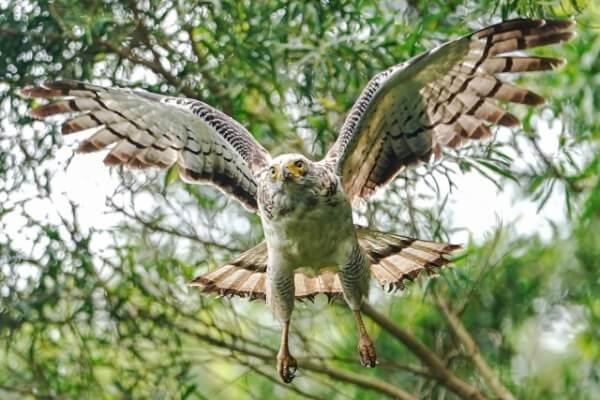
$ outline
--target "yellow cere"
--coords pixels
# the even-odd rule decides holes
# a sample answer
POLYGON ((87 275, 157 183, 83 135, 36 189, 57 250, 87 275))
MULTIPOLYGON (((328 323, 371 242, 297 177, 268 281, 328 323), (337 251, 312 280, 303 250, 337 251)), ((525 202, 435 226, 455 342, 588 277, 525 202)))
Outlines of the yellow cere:
POLYGON ((290 162, 285 165, 285 167, 294 177, 298 177, 304 174, 305 170, 304 164, 301 162, 290 162))

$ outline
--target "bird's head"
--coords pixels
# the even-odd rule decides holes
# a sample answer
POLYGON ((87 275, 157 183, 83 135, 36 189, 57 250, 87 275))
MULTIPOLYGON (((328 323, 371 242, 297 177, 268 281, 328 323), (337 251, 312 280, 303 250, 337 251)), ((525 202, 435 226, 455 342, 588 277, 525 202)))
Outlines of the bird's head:
POLYGON ((300 154, 283 154, 274 158, 266 172, 266 178, 273 183, 285 186, 303 186, 312 183, 313 179, 313 162, 307 158, 300 154))

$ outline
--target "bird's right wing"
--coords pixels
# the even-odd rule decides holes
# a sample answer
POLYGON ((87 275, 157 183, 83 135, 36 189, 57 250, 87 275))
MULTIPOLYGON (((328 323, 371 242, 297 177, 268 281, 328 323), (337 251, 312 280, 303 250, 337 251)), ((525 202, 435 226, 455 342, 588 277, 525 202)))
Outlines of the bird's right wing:
POLYGON ((166 168, 177 162, 180 176, 187 182, 212 184, 237 200, 248 209, 253 211, 257 210, 255 174, 268 164, 270 157, 266 150, 236 121, 206 104, 196 100, 164 96, 140 90, 103 87, 75 81, 54 81, 22 89, 21 94, 26 97, 56 99, 57 101, 35 108, 31 112, 32 117, 43 118, 54 115, 67 114, 71 117, 62 126, 63 135, 95 128, 95 133, 81 143, 77 152, 86 153, 95 151, 114 145, 104 160, 105 165, 123 165, 131 168, 144 169, 150 167, 166 168))

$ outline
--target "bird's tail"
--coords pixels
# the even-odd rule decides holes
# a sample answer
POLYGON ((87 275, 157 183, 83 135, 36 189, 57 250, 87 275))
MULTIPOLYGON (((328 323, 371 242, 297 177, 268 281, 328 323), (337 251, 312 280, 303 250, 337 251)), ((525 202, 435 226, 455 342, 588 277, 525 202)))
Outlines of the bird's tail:
POLYGON ((424 270, 429 275, 436 275, 436 270, 449 264, 451 254, 463 247, 458 245, 417 239, 391 233, 381 232, 362 227, 357 227, 357 234, 360 246, 371 263, 371 275, 385 291, 391 294, 397 294, 405 288, 405 282, 414 280, 424 270))
MULTIPOLYGON (((381 232, 357 226, 357 237, 361 247, 371 264, 371 276, 389 293, 399 293, 405 286, 405 282, 414 280, 423 270, 430 275, 435 274, 435 270, 448 264, 450 255, 462 246, 422 240, 394 234, 381 232)), ((200 287, 202 291, 230 297, 235 296, 246 297, 252 300, 265 298, 265 291, 267 256, 267 245, 263 242, 243 253, 227 264, 213 271, 195 278, 190 285, 200 287)), ((343 294, 339 277, 334 269, 326 269, 313 276, 297 271, 294 278, 296 300, 312 299, 319 294, 326 294, 330 300, 343 294)))

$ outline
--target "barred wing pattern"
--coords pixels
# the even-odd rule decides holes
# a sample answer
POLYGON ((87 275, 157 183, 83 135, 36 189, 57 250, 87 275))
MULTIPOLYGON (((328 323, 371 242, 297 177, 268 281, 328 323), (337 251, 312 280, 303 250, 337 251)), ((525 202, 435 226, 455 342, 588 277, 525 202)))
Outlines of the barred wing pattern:
POLYGON ((456 147, 466 140, 483 138, 491 135, 487 123, 505 126, 516 126, 519 122, 517 118, 497 105, 494 99, 530 105, 541 105, 544 100, 535 93, 500 80, 494 74, 550 70, 562 64, 561 59, 510 55, 504 53, 567 41, 574 35, 568 30, 573 24, 572 20, 555 21, 517 19, 500 23, 440 46, 374 76, 365 88, 348 115, 336 142, 329 151, 324 161, 335 164, 348 198, 366 197, 391 180, 404 168, 421 161, 428 161, 432 155, 440 156, 442 146, 456 147))
POLYGON ((197 100, 164 96, 140 90, 109 88, 73 81, 54 81, 23 89, 20 94, 27 97, 58 99, 58 100, 31 110, 32 117, 43 118, 54 115, 67 114, 72 116, 62 125, 62 133, 67 134, 94 129, 94 133, 79 145, 78 152, 85 153, 96 151, 115 144, 104 160, 105 165, 124 165, 131 168, 144 169, 150 167, 167 168, 177 162, 180 175, 186 182, 211 184, 240 201, 248 210, 257 210, 256 194, 257 184, 253 174, 268 164, 269 156, 265 149, 257 143, 247 130, 230 117, 197 100))
MULTIPOLYGON (((362 250, 370 261, 371 275, 388 293, 399 294, 405 287, 406 281, 412 281, 423 272, 433 275, 437 270, 449 264, 451 254, 462 247, 457 245, 421 240, 394 234, 381 232, 360 226, 356 226, 357 239, 362 250)), ((263 242, 241 254, 224 266, 195 278, 189 285, 201 288, 202 292, 231 297, 236 296, 245 297, 251 300, 265 298, 266 289, 267 249, 266 243, 263 242)), ((319 294, 324 294, 331 300, 343 295, 339 274, 333 269, 326 269, 317 274, 307 274, 301 271, 295 272, 294 282, 296 300, 311 300, 319 294)))

